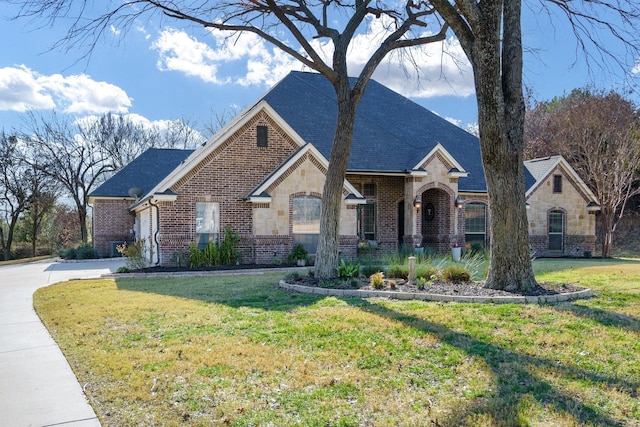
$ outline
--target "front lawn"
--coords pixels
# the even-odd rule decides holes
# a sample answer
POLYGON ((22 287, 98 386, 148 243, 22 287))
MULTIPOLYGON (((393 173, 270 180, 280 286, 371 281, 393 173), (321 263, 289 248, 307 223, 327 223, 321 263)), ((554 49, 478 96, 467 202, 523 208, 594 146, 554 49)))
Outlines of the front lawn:
POLYGON ((72 281, 40 289, 34 297, 35 308, 66 355, 104 426, 409 426, 640 425, 640 262, 589 260, 535 260, 539 281, 573 282, 594 289, 598 298, 554 305, 492 305, 339 298, 283 292, 274 286, 282 276, 275 274, 163 279, 111 279, 72 281))

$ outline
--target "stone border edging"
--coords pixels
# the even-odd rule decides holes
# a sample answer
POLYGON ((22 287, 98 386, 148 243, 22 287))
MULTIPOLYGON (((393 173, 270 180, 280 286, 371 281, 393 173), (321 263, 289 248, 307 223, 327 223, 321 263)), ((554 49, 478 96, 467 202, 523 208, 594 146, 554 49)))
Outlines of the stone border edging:
POLYGON ((591 289, 586 289, 575 292, 552 295, 530 296, 462 296, 435 294, 407 292, 391 291, 360 290, 356 289, 337 289, 314 287, 287 283, 282 279, 278 285, 282 289, 295 291, 303 293, 342 297, 356 297, 360 298, 383 297, 401 300, 416 300, 446 302, 475 303, 493 303, 502 304, 506 303, 535 304, 564 302, 593 297, 594 295, 591 289))

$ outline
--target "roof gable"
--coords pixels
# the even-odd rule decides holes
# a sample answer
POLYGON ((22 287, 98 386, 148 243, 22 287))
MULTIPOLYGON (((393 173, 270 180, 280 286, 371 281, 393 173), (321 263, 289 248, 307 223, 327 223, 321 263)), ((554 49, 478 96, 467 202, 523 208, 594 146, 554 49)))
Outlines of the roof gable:
POLYGON ((588 203, 594 202, 597 203, 597 198, 586 184, 566 160, 561 155, 557 155, 544 158, 534 159, 526 161, 524 163, 525 168, 535 180, 534 184, 528 187, 526 194, 527 197, 533 193, 555 170, 561 169, 571 177, 572 181, 576 183, 577 189, 583 196, 588 203))
MULTIPOLYGON (((292 168, 302 159, 308 154, 319 163, 325 174, 328 167, 328 160, 311 144, 306 144, 294 153, 266 178, 253 190, 246 196, 246 200, 253 203, 270 203, 270 196, 267 191, 271 187, 275 184, 292 168)), ((344 199, 349 204, 355 204, 366 203, 364 197, 345 179, 343 186, 345 192, 347 193, 344 199)))

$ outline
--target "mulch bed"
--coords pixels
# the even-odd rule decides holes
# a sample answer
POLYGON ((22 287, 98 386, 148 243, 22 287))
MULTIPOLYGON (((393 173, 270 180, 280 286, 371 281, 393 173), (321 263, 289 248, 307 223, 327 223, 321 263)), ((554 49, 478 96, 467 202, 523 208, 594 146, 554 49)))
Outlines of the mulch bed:
MULTIPOLYGON (((391 288, 387 279, 384 289, 376 289, 379 291, 423 293, 445 295, 490 297, 497 296, 535 296, 554 295, 584 290, 585 288, 566 283, 542 283, 527 292, 509 291, 491 289, 484 287, 485 282, 469 282, 435 281, 431 284, 425 285, 424 289, 419 289, 415 285, 404 283, 403 279, 398 279, 395 289, 391 288)), ((372 288, 368 280, 361 279, 356 282, 349 280, 340 279, 328 281, 323 281, 313 278, 303 277, 292 279, 287 279, 287 283, 294 283, 300 285, 339 289, 377 290, 372 288)))

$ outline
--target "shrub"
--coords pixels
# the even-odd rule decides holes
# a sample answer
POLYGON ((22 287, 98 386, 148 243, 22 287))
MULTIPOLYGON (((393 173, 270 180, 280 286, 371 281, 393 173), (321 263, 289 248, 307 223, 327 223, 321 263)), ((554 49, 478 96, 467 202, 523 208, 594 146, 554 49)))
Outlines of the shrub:
POLYGON ((356 264, 348 263, 342 258, 339 265, 336 269, 339 277, 342 278, 357 278, 360 273, 360 263, 356 264))
POLYGON ((61 258, 66 259, 76 259, 77 256, 75 247, 71 247, 69 248, 63 248, 59 249, 58 254, 61 258))
POLYGON ((307 251, 301 243, 297 243, 290 251, 287 257, 287 262, 294 263, 299 260, 304 260, 305 262, 309 262, 309 257, 307 251))
POLYGON ((84 244, 79 245, 76 250, 76 258, 79 260, 90 259, 97 258, 95 250, 91 244, 87 243, 82 243, 84 244))
POLYGON ((408 264, 398 263, 395 259, 392 264, 390 264, 387 270, 388 277, 397 278, 408 279, 408 264))
POLYGON ((146 243, 145 239, 141 239, 135 242, 127 244, 126 242, 116 247, 116 251, 126 258, 126 267, 131 270, 137 270, 146 268, 149 264, 149 262, 145 255, 146 249, 146 243))
POLYGON ((465 267, 458 265, 450 265, 444 269, 443 276, 444 280, 452 281, 469 282, 471 279, 471 275, 469 271, 465 267))
POLYGON ((91 244, 86 243, 78 245, 77 247, 63 248, 58 251, 59 256, 64 259, 75 259, 79 260, 88 259, 92 259, 97 257, 94 249, 91 244))
POLYGON ((419 290, 423 290, 427 281, 426 280, 424 277, 420 276, 421 277, 417 277, 416 280, 415 284, 416 286, 419 290))
POLYGON ((239 261, 239 254, 237 248, 240 241, 240 236, 229 228, 225 228, 225 237, 221 243, 213 242, 208 242, 204 248, 200 249, 197 245, 193 243, 189 245, 188 254, 190 268, 208 267, 220 265, 236 265, 239 261))
POLYGON ((370 284, 373 289, 380 289, 384 288, 385 284, 384 283, 384 273, 379 271, 370 276, 370 284))
POLYGON ((419 277, 428 277, 435 276, 437 277, 441 275, 439 269, 436 267, 429 264, 425 264, 421 263, 421 264, 416 265, 416 276, 419 277))
POLYGON ((395 290, 397 286, 397 284, 396 280, 392 279, 391 278, 388 282, 389 285, 392 290, 395 290))

